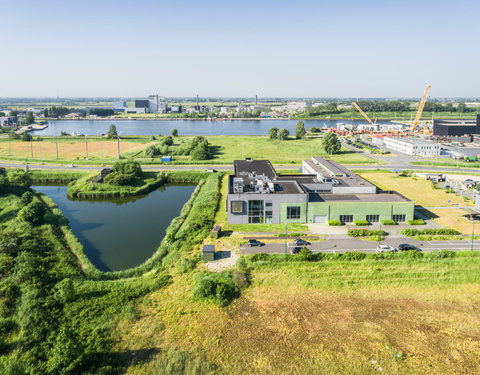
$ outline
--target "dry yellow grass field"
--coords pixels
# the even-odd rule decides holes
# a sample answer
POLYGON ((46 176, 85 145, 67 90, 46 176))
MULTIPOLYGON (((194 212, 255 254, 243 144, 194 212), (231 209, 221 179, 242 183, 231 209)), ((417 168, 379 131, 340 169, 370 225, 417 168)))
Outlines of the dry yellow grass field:
MULTIPOLYGON (((34 159, 45 159, 56 160, 56 147, 55 142, 43 141, 34 141, 30 146, 30 142, 11 142, 11 155, 14 157, 31 158, 31 147, 32 147, 34 159)), ((77 158, 82 159, 86 158, 86 146, 85 142, 79 141, 74 141, 70 142, 58 142, 59 159, 69 160, 73 160, 77 158)), ((102 150, 104 158, 112 157, 116 157, 118 154, 116 141, 109 141, 88 141, 88 153, 89 157, 101 158, 102 150)), ((120 153, 131 151, 136 151, 144 149, 149 143, 144 144, 129 142, 120 142, 120 153)), ((9 147, 7 142, 0 142, 0 157, 9 155, 9 147)))

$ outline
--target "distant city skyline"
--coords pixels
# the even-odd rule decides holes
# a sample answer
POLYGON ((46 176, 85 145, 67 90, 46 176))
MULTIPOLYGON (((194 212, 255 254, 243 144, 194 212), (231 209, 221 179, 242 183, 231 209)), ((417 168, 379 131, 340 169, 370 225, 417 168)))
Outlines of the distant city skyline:
POLYGON ((171 2, 149 0, 63 1, 4 0, 2 4, 3 54, 0 64, 0 97, 143 97, 153 93, 168 97, 192 97, 198 93, 201 97, 254 97, 255 93, 261 98, 419 98, 428 82, 432 85, 431 98, 479 97, 480 76, 477 65, 480 53, 476 47, 480 26, 477 21, 480 2, 462 0, 454 4, 441 0, 390 2, 375 0, 358 1, 346 0, 336 2, 301 0, 296 2, 247 0, 240 3, 213 1, 185 1, 171 2))

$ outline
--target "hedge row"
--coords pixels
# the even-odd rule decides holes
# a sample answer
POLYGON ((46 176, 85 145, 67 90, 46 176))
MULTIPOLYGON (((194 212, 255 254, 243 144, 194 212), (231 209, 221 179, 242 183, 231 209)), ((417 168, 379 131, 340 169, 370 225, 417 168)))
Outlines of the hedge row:
POLYGON ((331 226, 341 226, 342 224, 343 223, 339 220, 328 220, 328 225, 331 226))
POLYGON ((426 224, 424 220, 422 219, 416 219, 412 220, 407 220, 408 224, 413 225, 424 225, 426 224))
POLYGON ((378 235, 385 236, 386 232, 382 230, 378 230, 358 229, 350 229, 347 231, 347 235, 351 237, 359 237, 376 236, 380 236, 378 235))
POLYGON ((412 237, 420 235, 457 235, 461 234, 458 230, 446 228, 440 228, 436 229, 425 229, 421 230, 415 229, 405 229, 401 230, 401 234, 410 237, 412 237))

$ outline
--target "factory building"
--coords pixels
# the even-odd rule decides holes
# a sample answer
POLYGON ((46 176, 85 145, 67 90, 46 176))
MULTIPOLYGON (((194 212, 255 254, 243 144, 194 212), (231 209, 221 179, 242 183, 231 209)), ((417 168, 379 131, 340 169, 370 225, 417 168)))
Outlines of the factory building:
POLYGON ((144 113, 166 113, 168 104, 165 98, 157 95, 151 95, 146 99, 139 99, 135 100, 135 108, 139 108, 144 109, 144 113))
POLYGON ((442 137, 455 136, 460 136, 476 134, 480 134, 480 115, 477 115, 477 119, 461 120, 434 120, 433 129, 433 135, 442 137))
POLYGON ((372 223, 384 220, 393 220, 397 222, 403 222, 414 218, 414 202, 394 191, 377 191, 377 187, 336 162, 316 157, 303 162, 303 173, 296 175, 279 175, 268 160, 254 160, 250 159, 234 161, 234 174, 229 176, 227 190, 227 211, 228 223, 233 224, 264 223, 268 224, 289 223, 326 223, 330 220, 339 220, 345 223, 352 223, 357 220, 367 220, 372 223))
POLYGON ((440 145, 437 143, 416 138, 394 137, 385 137, 383 141, 386 147, 390 149, 407 155, 414 156, 432 157, 440 155, 440 145))

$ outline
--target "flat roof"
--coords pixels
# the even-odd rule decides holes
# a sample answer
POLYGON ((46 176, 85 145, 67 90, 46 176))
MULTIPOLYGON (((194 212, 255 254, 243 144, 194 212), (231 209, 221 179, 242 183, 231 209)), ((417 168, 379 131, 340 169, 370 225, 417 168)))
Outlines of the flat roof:
POLYGON ((438 147, 438 143, 433 141, 422 139, 415 138, 397 137, 386 137, 385 140, 390 140, 397 141, 410 144, 420 144, 437 145, 438 147))
MULTIPOLYGON (((348 169, 340 165, 342 167, 343 173, 345 177, 335 176, 324 176, 335 180, 339 182, 337 186, 352 187, 364 187, 368 186, 371 187, 376 186, 371 183, 348 169)), ((315 171, 323 175, 327 172, 323 169, 323 167, 309 160, 305 160, 304 162, 315 171)), ((339 163, 333 162, 337 164, 339 163)))
POLYGON ((334 161, 318 157, 313 157, 313 163, 318 166, 319 166, 326 172, 331 176, 339 176, 343 175, 347 176, 351 172, 346 168, 340 164, 334 161))
POLYGON ((309 196, 309 202, 336 202, 334 201, 343 202, 410 202, 411 200, 400 194, 394 191, 390 191, 386 192, 382 192, 374 194, 332 194, 310 193, 309 196))
POLYGON ((215 252, 215 245, 204 245, 202 250, 204 253, 207 252, 215 252))
POLYGON ((240 175, 249 173, 259 175, 264 175, 272 179, 277 176, 277 173, 272 165, 269 160, 234 160, 234 175, 237 177, 243 177, 240 175))

